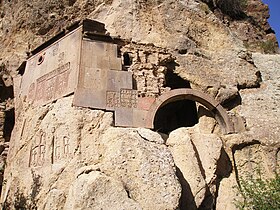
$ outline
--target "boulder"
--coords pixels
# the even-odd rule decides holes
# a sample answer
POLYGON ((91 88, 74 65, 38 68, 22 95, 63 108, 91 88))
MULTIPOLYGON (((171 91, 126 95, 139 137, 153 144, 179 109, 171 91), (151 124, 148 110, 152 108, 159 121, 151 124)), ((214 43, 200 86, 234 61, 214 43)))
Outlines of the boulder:
POLYGON ((150 130, 150 136, 154 136, 157 138, 148 140, 142 137, 139 133, 138 129, 110 128, 102 136, 101 142, 103 146, 100 169, 103 172, 122 182, 130 197, 138 203, 144 209, 176 209, 178 206, 181 193, 181 187, 174 171, 176 171, 172 155, 166 146, 162 144, 154 143, 159 137, 156 133, 152 134, 150 130))
POLYGON ((142 209, 139 204, 129 197, 129 195, 126 191, 121 181, 118 181, 98 171, 92 171, 87 174, 81 174, 72 184, 69 189, 68 197, 67 197, 64 209, 71 210, 80 210, 99 209, 110 210, 112 209, 121 210, 125 209, 138 210, 142 209))

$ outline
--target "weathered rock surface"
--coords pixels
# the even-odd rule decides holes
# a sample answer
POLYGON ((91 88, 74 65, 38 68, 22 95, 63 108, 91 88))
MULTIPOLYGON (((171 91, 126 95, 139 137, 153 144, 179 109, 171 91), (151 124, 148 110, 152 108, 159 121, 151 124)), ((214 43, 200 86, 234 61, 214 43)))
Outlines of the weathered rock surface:
POLYGON ((236 178, 234 173, 232 173, 229 178, 224 178, 220 183, 218 197, 217 195, 216 209, 219 210, 236 210, 238 209, 235 204, 236 200, 243 199, 240 197, 238 197, 238 192, 236 178))
POLYGON ((231 170, 231 164, 227 156, 222 154, 223 152, 223 147, 221 139, 215 134, 201 134, 196 126, 192 128, 180 128, 172 132, 171 133, 166 143, 171 151, 177 168, 177 176, 179 177, 183 190, 181 200, 181 208, 194 209, 199 208, 208 209, 212 209, 215 204, 215 196, 219 189, 218 188, 220 180, 230 174, 231 170))
POLYGON ((181 205, 187 206, 190 209, 195 209, 201 205, 205 196, 206 192, 206 182, 202 173, 201 168, 201 163, 199 158, 195 147, 192 142, 190 137, 188 134, 188 130, 181 128, 171 133, 167 141, 167 144, 173 155, 175 163, 177 167, 177 173, 179 174, 183 188, 182 197, 182 202, 185 202, 181 205))
POLYGON ((121 181, 117 181, 97 171, 93 171, 86 174, 83 174, 78 177, 70 187, 68 196, 65 204, 64 209, 98 209, 142 209, 139 204, 132 199, 128 197, 127 193, 121 181))
POLYGON ((223 12, 221 1, 206 0, 200 1, 191 0, 185 1, 135 1, 122 0, 100 1, 75 0, 63 1, 4 1, 0 2, 0 136, 1 174, 6 164, 6 173, 1 197, 6 209, 34 208, 43 209, 174 209, 234 209, 236 178, 248 174, 259 166, 267 177, 279 169, 280 153, 279 104, 280 88, 279 79, 280 59, 279 55, 252 54, 248 49, 257 52, 277 52, 277 45, 275 37, 267 22, 268 14, 267 7, 259 0, 249 0, 237 18, 223 12), (82 18, 93 18, 105 23, 110 34, 131 40, 121 49, 121 53, 128 52, 132 59, 132 63, 128 70, 132 72, 141 93, 156 96, 172 88, 168 84, 167 72, 184 79, 189 87, 208 93, 226 108, 238 128, 239 134, 222 135, 216 121, 208 110, 199 106, 198 111, 199 123, 193 128, 180 128, 169 135, 160 135, 155 132, 141 128, 131 129, 111 128, 114 119, 112 113, 99 110, 71 107, 72 95, 42 107, 34 107, 22 101, 15 101, 15 115, 14 113, 12 79, 19 73, 15 70, 26 58, 26 53, 66 27, 70 23, 82 18), (11 137, 14 115, 17 120, 11 137), (6 161, 8 146, 9 154, 6 161))
POLYGON ((279 126, 280 122, 279 113, 280 109, 279 105, 280 95, 279 93, 280 89, 280 55, 273 55, 253 54, 253 58, 256 65, 260 71, 262 76, 262 82, 260 88, 256 89, 246 89, 239 91, 242 99, 242 106, 238 107, 237 109, 240 115, 246 118, 247 126, 250 131, 254 136, 258 140, 265 144, 274 145, 279 147, 279 140, 280 130, 279 126))
POLYGON ((121 180, 128 192, 129 196, 140 204, 143 209, 175 209, 179 203, 181 188, 176 176, 175 175, 175 168, 172 156, 166 146, 162 144, 153 143, 141 136, 137 130, 133 129, 127 129, 111 128, 103 135, 101 141, 104 146, 104 151, 101 158, 102 164, 101 169, 105 174, 109 174, 117 179, 121 180))
POLYGON ((15 207, 28 208, 38 206, 42 209, 101 209, 110 209, 114 208, 121 209, 176 209, 179 204, 181 189, 180 185, 175 174, 175 168, 172 155, 164 144, 160 135, 144 128, 137 129, 110 128, 112 121, 112 114, 97 110, 90 110, 71 106, 72 96, 60 99, 56 103, 43 107, 26 107, 26 111, 18 114, 23 121, 17 120, 15 129, 23 128, 22 132, 13 132, 22 136, 12 137, 16 140, 10 150, 7 167, 7 171, 17 171, 5 177, 7 181, 3 190, 3 197, 6 201, 5 208, 11 208, 15 207), (68 138, 72 141, 64 141, 68 138), (12 192, 17 192, 15 196, 12 192))

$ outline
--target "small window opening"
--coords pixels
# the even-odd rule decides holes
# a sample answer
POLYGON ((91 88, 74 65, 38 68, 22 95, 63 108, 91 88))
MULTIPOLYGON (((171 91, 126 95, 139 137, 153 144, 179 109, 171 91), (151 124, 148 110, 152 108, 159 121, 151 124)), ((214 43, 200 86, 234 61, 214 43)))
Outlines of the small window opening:
POLYGON ((170 87, 171 89, 186 88, 191 88, 190 85, 189 81, 185 80, 179 76, 171 70, 167 70, 165 77, 165 87, 170 87))
POLYGON ((129 55, 130 54, 126 52, 123 54, 123 58, 124 66, 130 66, 132 64, 132 60, 129 55))
POLYGON ((169 133, 174 130, 180 127, 189 127, 193 126, 198 123, 198 118, 196 105, 194 101, 183 99, 184 100, 180 100, 172 102, 171 102, 161 107, 156 113, 154 121, 154 129, 159 132, 168 134, 169 133))
POLYGON ((73 6, 76 1, 77 0, 69 0, 68 3, 69 6, 73 6))
POLYGON ((43 63, 44 59, 44 55, 40 55, 37 62, 37 65, 41 65, 43 63))

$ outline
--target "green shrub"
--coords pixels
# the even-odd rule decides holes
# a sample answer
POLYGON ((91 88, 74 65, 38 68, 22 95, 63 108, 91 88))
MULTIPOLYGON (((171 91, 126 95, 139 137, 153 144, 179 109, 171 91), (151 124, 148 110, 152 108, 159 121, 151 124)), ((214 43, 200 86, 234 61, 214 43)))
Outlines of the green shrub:
POLYGON ((266 53, 275 53, 277 48, 276 44, 272 40, 269 40, 261 42, 260 47, 261 45, 261 47, 265 54, 266 53))
POLYGON ((241 19, 247 16, 246 15, 244 12, 244 11, 247 6, 247 1, 249 0, 200 0, 205 3, 212 9, 218 8, 222 13, 227 15, 234 19, 241 19))
POLYGON ((262 178, 261 173, 258 173, 257 178, 251 177, 241 178, 239 181, 239 188, 238 186, 239 191, 243 198, 243 201, 236 201, 236 205, 239 209, 266 210, 279 210, 280 208, 280 177, 277 173, 274 178, 268 179, 266 179, 262 178))
POLYGON ((217 0, 216 4, 219 9, 225 14, 233 18, 238 19, 243 18, 245 15, 243 10, 247 5, 247 1, 245 0, 217 0))

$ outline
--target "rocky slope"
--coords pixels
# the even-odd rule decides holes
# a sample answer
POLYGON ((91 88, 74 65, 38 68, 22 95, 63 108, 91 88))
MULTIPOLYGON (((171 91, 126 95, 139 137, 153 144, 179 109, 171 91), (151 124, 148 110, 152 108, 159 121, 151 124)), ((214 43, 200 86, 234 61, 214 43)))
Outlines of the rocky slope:
MULTIPOLYGON (((1 173, 3 173, 5 157, 10 146, 1 196, 2 205, 7 209, 30 208, 47 209, 203 209, 235 209, 236 189, 239 177, 251 173, 256 168, 260 166, 268 178, 278 169, 279 161, 280 110, 279 105, 280 86, 279 82, 280 56, 261 53, 275 53, 278 47, 274 34, 267 22, 268 14, 267 6, 258 0, 230 1, 235 4, 234 10, 229 10, 228 1, 196 0, 177 1, 171 0, 114 0, 108 1, 66 0, 58 2, 50 0, 33 2, 3 0, 1 4, 0 33, 1 50, 0 55, 0 104, 1 173), (215 121, 203 107, 199 107, 199 123, 193 127, 176 129, 168 135, 161 135, 153 131, 141 128, 112 128, 113 117, 111 112, 72 107, 71 102, 73 96, 69 96, 43 107, 33 107, 26 103, 19 104, 14 111, 12 78, 18 74, 17 70, 29 51, 64 28, 70 23, 85 17, 95 19, 105 23, 110 34, 132 41, 122 49, 135 56, 145 52, 151 53, 160 53, 168 58, 169 65, 150 61, 146 65, 134 59, 131 68, 135 76, 145 71, 163 73, 162 68, 172 71, 189 83, 192 88, 209 94, 223 105, 240 127, 238 134, 222 135, 215 121), (57 138, 71 143, 72 150, 53 159, 42 169, 31 166, 29 148, 38 143, 38 139, 52 140, 57 138), (13 128, 15 115, 16 121, 13 128)), ((46 151, 45 157, 51 159, 51 154, 46 151)))

